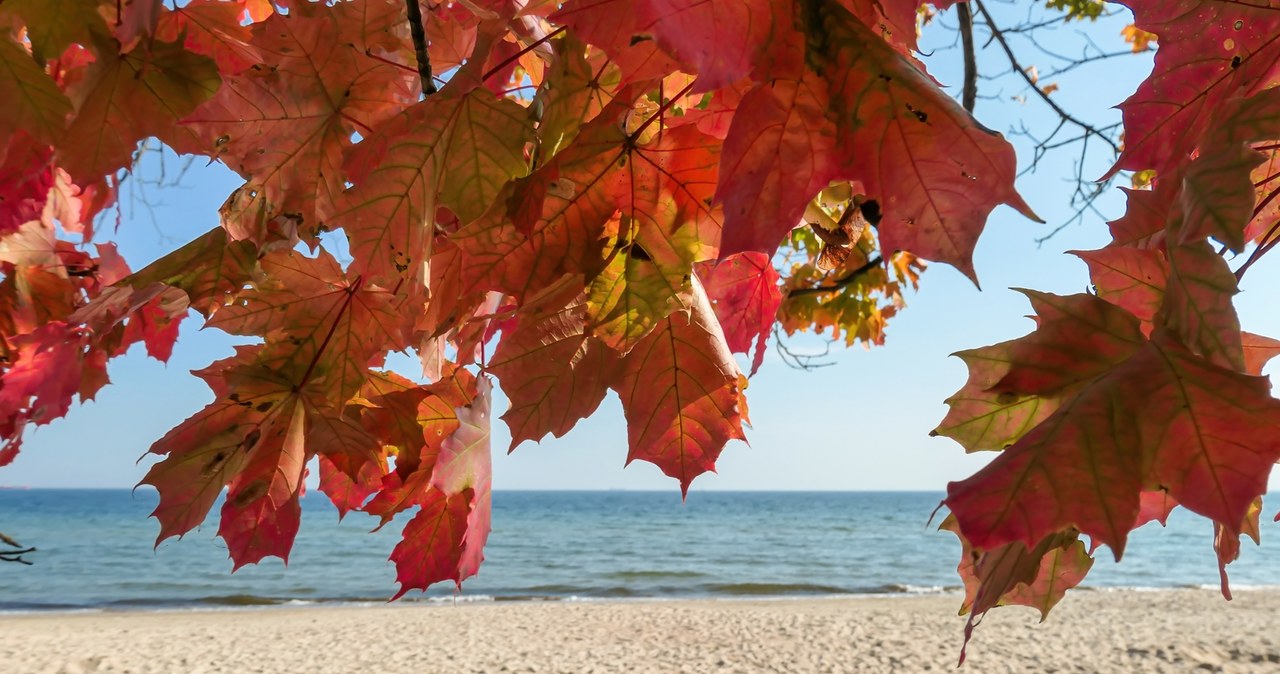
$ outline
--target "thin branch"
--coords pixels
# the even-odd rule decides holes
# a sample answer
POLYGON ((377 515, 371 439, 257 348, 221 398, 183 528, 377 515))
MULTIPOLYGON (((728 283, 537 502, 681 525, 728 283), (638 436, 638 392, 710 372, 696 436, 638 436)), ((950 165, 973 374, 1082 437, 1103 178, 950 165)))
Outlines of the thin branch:
POLYGON ((1241 280, 1249 268, 1272 249, 1280 242, 1280 238, 1273 238, 1280 229, 1280 220, 1277 220, 1259 240, 1264 242, 1257 247, 1243 265, 1236 270, 1235 274, 1237 281, 1241 280))
POLYGON ((433 78, 421 12, 418 0, 406 0, 407 16, 415 51, 415 58, 424 96, 429 96, 437 91, 433 78))
POLYGON ((24 547, 11 538, 0 532, 0 542, 15 549, 9 550, 0 550, 0 561, 5 562, 13 562, 32 566, 32 562, 22 558, 22 555, 36 552, 36 548, 32 547, 24 547))
POLYGON ((1117 155, 1120 151, 1119 146, 1110 138, 1093 126, 1078 119, 1059 106, 1051 97, 1042 90, 1021 65, 1001 30, 994 22, 992 17, 981 0, 973 0, 992 34, 992 38, 999 43, 1012 67, 1047 105, 1064 120, 1082 129, 1088 135, 1096 135, 1109 145, 1117 155))
POLYGON ((973 18, 967 2, 961 2, 956 5, 959 22, 959 29, 963 47, 964 73, 962 103, 966 111, 973 113, 975 107, 977 95, 977 80, 978 76, 973 35, 973 18))
POLYGON ((787 297, 790 298, 805 295, 838 291, 842 290, 856 281, 859 277, 877 267, 882 263, 882 257, 878 255, 871 258, 863 265, 829 285, 806 288, 795 288, 788 291, 787 297))
POLYGON ((773 332, 775 349, 782 360, 787 366, 796 369, 809 371, 836 364, 834 360, 819 360, 829 358, 831 351, 831 342, 827 343, 823 352, 819 354, 804 354, 795 352, 785 345, 784 335, 776 323, 773 332))

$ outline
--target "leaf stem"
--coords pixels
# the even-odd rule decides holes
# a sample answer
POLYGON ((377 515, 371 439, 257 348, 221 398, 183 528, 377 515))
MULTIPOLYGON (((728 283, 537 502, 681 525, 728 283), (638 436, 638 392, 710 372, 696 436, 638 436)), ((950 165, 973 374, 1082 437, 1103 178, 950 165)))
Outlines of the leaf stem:
POLYGON ((1280 238, 1274 238, 1280 229, 1280 220, 1277 220, 1268 230, 1264 236, 1259 239, 1262 243, 1255 249, 1247 260, 1240 268, 1236 270, 1235 275, 1237 282, 1241 280, 1246 271, 1263 256, 1276 246, 1280 242, 1280 238))
POLYGON ((526 54, 540 46, 566 30, 566 26, 562 26, 526 46, 511 56, 507 58, 483 74, 481 79, 486 80, 526 54))
POLYGON ((360 290, 363 282, 363 276, 358 276, 355 280, 346 290, 347 295, 342 306, 335 317, 326 335, 316 351, 296 386, 299 391, 307 384, 320 358, 327 348, 344 314, 348 311, 356 293, 360 290))
POLYGON ((660 108, 628 136, 628 140, 634 142, 643 132, 649 126, 663 116, 668 109, 679 99, 689 92, 693 86, 693 82, 691 82, 669 99, 663 102, 660 108))
POLYGON ((365 48, 365 55, 368 57, 381 62, 410 72, 419 72, 416 68, 407 65, 378 55, 373 53, 371 49, 365 48))
POLYGON ((436 93, 437 89, 434 83, 420 7, 418 0, 406 0, 407 17, 414 47, 417 68, 424 96, 436 93))

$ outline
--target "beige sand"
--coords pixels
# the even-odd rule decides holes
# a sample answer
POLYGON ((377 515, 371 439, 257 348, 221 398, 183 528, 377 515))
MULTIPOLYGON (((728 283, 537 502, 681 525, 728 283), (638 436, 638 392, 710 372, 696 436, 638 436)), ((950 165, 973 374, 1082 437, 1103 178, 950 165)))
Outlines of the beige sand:
MULTIPOLYGON (((954 616, 957 596, 760 601, 672 601, 625 603, 513 603, 183 612, 8 616, 0 618, 0 672, 19 674, 70 672, 254 673, 511 672, 902 672, 954 670, 964 620, 954 616)), ((1077 591, 1042 625, 1033 610, 1011 608, 994 611, 980 628, 963 672, 1280 672, 1280 591, 1241 591, 1230 604, 1211 591, 1181 590, 1157 592, 1077 591)))

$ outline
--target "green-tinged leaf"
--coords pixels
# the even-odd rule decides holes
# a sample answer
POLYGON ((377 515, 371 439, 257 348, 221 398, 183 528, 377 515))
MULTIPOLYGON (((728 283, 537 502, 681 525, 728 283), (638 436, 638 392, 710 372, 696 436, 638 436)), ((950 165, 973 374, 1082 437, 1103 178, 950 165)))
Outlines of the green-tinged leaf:
POLYGON ((1094 289, 1099 297, 1131 313, 1141 321, 1147 331, 1163 302, 1168 273, 1168 265, 1165 252, 1153 249, 1108 246, 1097 250, 1071 252, 1085 261, 1089 268, 1094 289))
POLYGON ((1140 348, 1145 340, 1138 323, 1133 315, 1093 295, 1081 294, 1066 296, 1023 290, 1030 300, 1036 315, 1037 327, 1032 333, 1011 343, 1008 350, 1010 368, 992 388, 999 392, 1008 391, 1018 395, 1055 393, 1087 382, 1125 360, 1140 348))
POLYGON ((1078 396, 970 479, 949 484, 947 502, 963 533, 977 548, 988 549, 1018 541, 1029 547, 1053 532, 1073 527, 1112 548, 1118 560, 1139 512, 1141 492, 1162 489, 1180 504, 1238 533, 1250 503, 1265 490, 1269 470, 1280 456, 1280 402, 1271 397, 1267 380, 1219 367, 1187 350, 1168 334, 1160 332, 1129 360, 1087 387, 1078 396))
POLYGON ((0 109, 0 136, 10 136, 20 130, 28 132, 35 140, 48 144, 55 143, 65 126, 67 117, 71 112, 71 104, 55 83, 33 59, 25 49, 5 36, 0 36, 0 90, 8 91, 7 101, 0 109))
POLYGON ((130 166, 137 142, 154 135, 174 147, 189 148, 197 141, 194 132, 177 123, 217 91, 220 81, 214 61, 185 50, 180 44, 154 42, 124 55, 100 59, 91 66, 83 81, 68 89, 75 113, 58 147, 57 160, 78 185, 94 184, 105 175, 130 166))
POLYGON ((257 266, 257 249, 252 243, 245 241, 230 241, 224 228, 216 227, 203 235, 120 281, 118 285, 141 289, 157 284, 178 288, 188 295, 192 307, 208 318, 238 293, 253 276, 257 266))
POLYGON ((521 152, 533 133, 525 111, 513 102, 497 98, 483 87, 456 93, 446 90, 411 107, 361 144, 347 162, 355 186, 342 195, 334 223, 346 229, 356 261, 354 267, 381 279, 409 278, 425 284, 426 262, 430 255, 438 206, 448 207, 463 223, 476 219, 494 201, 506 183, 528 171, 521 152))
POLYGON ((540 311, 521 317, 512 330, 505 332, 490 361, 489 370, 498 376, 510 403, 508 411, 502 417, 511 430, 511 450, 525 440, 540 441, 548 432, 562 438, 580 419, 587 417, 597 409, 618 369, 618 356, 586 332, 588 313, 585 296, 579 295, 563 307, 540 311))
POLYGON ((1167 250, 1169 269, 1166 293, 1157 321, 1175 332, 1190 349, 1217 364, 1244 372, 1240 323, 1231 299, 1238 291, 1236 278, 1223 258, 1214 253, 1208 242, 1201 241, 1197 244, 1171 247, 1167 250))
POLYGON ((101 3, 97 0, 9 0, 3 4, 2 12, 12 12, 26 23, 34 54, 44 62, 57 58, 74 42, 87 46, 93 45, 95 38, 108 36, 109 30, 98 10, 101 3))
POLYGON ((689 309, 671 314, 623 359, 620 381, 611 385, 621 398, 628 425, 629 452, 627 461, 644 460, 654 463, 666 474, 678 480, 684 493, 695 477, 714 468, 714 464, 725 444, 732 439, 745 439, 742 428, 745 407, 739 373, 701 284, 695 281, 685 301, 689 309))
POLYGON ((218 95, 185 118, 183 126, 196 136, 196 142, 178 149, 219 158, 248 181, 223 220, 233 238, 266 242, 265 222, 278 217, 290 217, 307 236, 321 230, 340 210, 337 203, 345 185, 344 155, 352 146, 352 132, 367 134, 417 99, 412 87, 416 79, 397 66, 367 54, 368 42, 360 33, 366 27, 363 20, 345 21, 335 10, 322 13, 275 14, 265 22, 254 26, 250 44, 267 64, 227 78, 218 95))

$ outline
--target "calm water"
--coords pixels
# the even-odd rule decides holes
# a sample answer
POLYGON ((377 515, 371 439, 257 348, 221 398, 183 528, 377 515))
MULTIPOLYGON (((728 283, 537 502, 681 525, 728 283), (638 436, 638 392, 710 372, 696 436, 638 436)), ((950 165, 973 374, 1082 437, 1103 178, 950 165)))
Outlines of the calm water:
MULTIPOLYGON (((784 596, 874 593, 936 592, 955 588, 958 546, 953 536, 924 526, 941 493, 693 493, 684 505, 674 492, 500 492, 494 495, 493 529, 480 575, 464 584, 459 600, 784 596)), ((157 523, 147 517, 157 499, 153 491, 101 490, 0 491, 0 530, 38 548, 32 567, 0 563, 0 610, 163 607, 381 601, 395 593, 394 569, 386 560, 405 517, 370 535, 376 520, 354 513, 341 523, 323 494, 304 498, 304 523, 287 568, 275 559, 232 573, 213 520, 181 541, 168 541, 152 552, 157 523)), ((1217 584, 1209 524, 1184 514, 1173 518, 1167 530, 1153 524, 1135 533, 1123 564, 1115 566, 1104 550, 1089 580, 1093 586, 1158 587, 1217 584)), ((1236 586, 1280 585, 1280 540, 1258 548, 1249 543, 1231 573, 1236 586)), ((411 592, 406 601, 451 601, 456 594, 447 582, 423 594, 411 592)), ((1264 537, 1277 527, 1264 525, 1264 537)))

